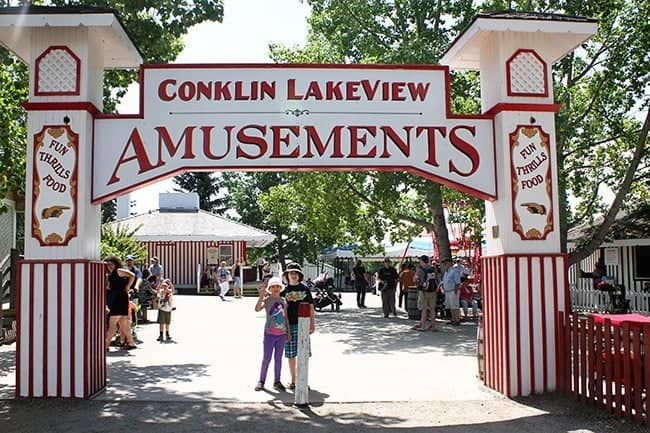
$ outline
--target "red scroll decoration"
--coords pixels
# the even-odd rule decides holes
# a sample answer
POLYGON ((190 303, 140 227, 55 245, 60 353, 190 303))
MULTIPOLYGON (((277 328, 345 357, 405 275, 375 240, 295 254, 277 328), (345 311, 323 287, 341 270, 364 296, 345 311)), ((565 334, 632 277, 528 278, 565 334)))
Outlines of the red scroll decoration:
POLYGON ((67 124, 66 125, 44 126, 42 130, 34 136, 32 233, 33 237, 38 240, 41 246, 66 246, 71 239, 77 236, 78 154, 78 134, 74 133, 67 124))
POLYGON ((513 230, 520 235, 522 240, 544 240, 553 229, 553 210, 551 160, 551 155, 548 134, 544 132, 540 126, 528 125, 518 125, 514 131, 509 134, 510 144, 512 187, 512 204, 513 230))

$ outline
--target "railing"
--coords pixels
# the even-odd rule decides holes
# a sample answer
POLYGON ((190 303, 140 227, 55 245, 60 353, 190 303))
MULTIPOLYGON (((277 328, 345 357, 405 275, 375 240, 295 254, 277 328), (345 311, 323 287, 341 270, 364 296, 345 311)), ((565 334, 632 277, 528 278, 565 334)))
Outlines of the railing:
POLYGON ((592 317, 579 317, 576 313, 567 316, 561 311, 558 318, 560 327, 558 346, 559 350, 558 381, 561 391, 572 393, 576 399, 597 405, 620 418, 627 418, 650 426, 650 418, 647 411, 647 393, 650 386, 650 325, 636 326, 626 322, 619 326, 613 326, 608 318, 603 324, 595 323, 592 317))
POLYGON ((324 272, 327 272, 329 276, 333 277, 336 271, 335 267, 329 264, 325 263, 315 264, 310 264, 308 263, 303 266, 304 279, 314 279, 324 272))
POLYGON ((7 299, 11 291, 11 254, 8 254, 0 263, 0 310, 7 299))
POLYGON ((609 302, 609 295, 607 292, 596 290, 590 287, 584 286, 571 285, 569 290, 570 298, 570 304, 574 312, 603 312, 609 302))
POLYGON ((635 312, 650 313, 650 293, 646 292, 639 292, 635 291, 633 292, 626 292, 626 297, 630 302, 630 311, 635 312))
MULTIPOLYGON (((572 311, 577 312, 604 312, 610 302, 610 296, 607 292, 593 289, 590 285, 574 285, 572 284, 569 289, 570 300, 572 311)), ((630 312, 650 313, 650 293, 646 292, 634 291, 626 290, 625 297, 630 303, 630 312)))
POLYGON ((16 328, 15 315, 15 301, 17 278, 17 262, 21 257, 16 249, 12 249, 10 254, 0 262, 0 344, 7 344, 15 341, 16 328), (8 302, 10 310, 5 310, 4 307, 8 302))

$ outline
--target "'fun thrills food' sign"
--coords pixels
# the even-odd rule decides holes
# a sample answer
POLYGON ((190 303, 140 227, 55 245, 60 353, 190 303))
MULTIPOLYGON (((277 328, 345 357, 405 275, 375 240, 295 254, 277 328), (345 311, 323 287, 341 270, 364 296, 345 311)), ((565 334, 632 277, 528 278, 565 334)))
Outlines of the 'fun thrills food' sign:
POLYGON ((32 217, 32 236, 38 240, 42 246, 64 246, 77 235, 77 182, 78 136, 67 126, 45 126, 34 138, 33 206, 32 217))
POLYGON ((449 70, 442 66, 320 65, 145 65, 142 69, 140 114, 98 118, 95 123, 93 170, 93 203, 101 202, 155 180, 171 176, 185 170, 242 170, 246 171, 275 170, 345 170, 406 171, 450 185, 484 199, 496 199, 494 148, 491 119, 483 116, 463 116, 451 114, 449 104, 449 70))
POLYGON ((550 161, 549 135, 538 126, 519 126, 510 135, 513 209, 513 228, 520 236, 522 240, 543 240, 553 229, 551 168, 550 161))

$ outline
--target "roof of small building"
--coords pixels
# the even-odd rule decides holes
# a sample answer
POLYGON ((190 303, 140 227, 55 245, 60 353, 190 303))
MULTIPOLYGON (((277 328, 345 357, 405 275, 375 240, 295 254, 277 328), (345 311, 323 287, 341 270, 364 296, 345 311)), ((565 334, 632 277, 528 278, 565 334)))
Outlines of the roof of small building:
POLYGON ((119 226, 137 230, 134 236, 141 241, 245 241, 249 247, 265 247, 275 239, 274 235, 265 231, 199 209, 199 212, 166 212, 154 211, 121 219, 110 223, 114 227, 119 226))
POLYGON ((476 17, 503 19, 535 20, 558 21, 581 22, 598 22, 598 20, 593 18, 588 17, 562 14, 552 13, 530 12, 523 12, 511 10, 506 10, 504 11, 487 11, 478 13, 476 17))
MULTIPOLYGON (((626 213, 621 212, 617 217, 606 237, 605 242, 611 242, 625 240, 631 240, 650 239, 650 205, 645 205, 633 211, 626 213)), ((567 237, 568 242, 575 243, 591 235, 594 231, 596 227, 602 223, 604 217, 600 216, 595 219, 593 223, 587 223, 581 224, 569 229, 567 237)))

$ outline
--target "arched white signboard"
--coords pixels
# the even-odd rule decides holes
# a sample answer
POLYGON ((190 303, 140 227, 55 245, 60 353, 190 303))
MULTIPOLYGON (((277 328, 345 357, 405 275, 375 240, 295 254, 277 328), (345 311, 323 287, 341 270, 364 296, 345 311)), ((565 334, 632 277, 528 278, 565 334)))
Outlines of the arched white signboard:
POLYGON ((261 65, 152 65, 142 67, 141 84, 142 103, 140 115, 99 118, 95 122, 93 168, 93 202, 100 202, 164 177, 186 170, 366 170, 407 171, 448 184, 484 199, 496 199, 494 147, 492 121, 489 117, 451 115, 449 107, 449 73, 447 67, 437 66, 325 65, 321 66, 261 65))

